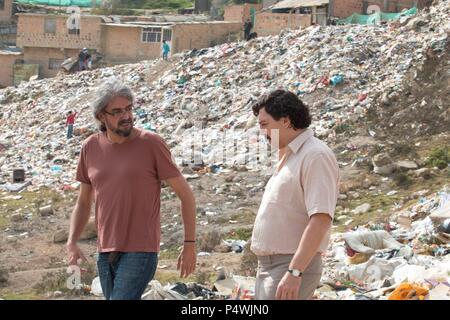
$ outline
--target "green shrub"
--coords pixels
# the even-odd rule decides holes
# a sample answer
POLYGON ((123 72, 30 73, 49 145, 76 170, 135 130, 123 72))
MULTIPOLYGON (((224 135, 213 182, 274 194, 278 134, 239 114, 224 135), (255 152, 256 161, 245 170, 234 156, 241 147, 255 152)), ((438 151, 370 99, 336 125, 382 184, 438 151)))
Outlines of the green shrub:
POLYGON ((446 168, 450 162, 450 147, 446 146, 447 147, 436 148, 432 150, 427 158, 426 163, 429 166, 433 167, 437 167, 442 170, 446 168))

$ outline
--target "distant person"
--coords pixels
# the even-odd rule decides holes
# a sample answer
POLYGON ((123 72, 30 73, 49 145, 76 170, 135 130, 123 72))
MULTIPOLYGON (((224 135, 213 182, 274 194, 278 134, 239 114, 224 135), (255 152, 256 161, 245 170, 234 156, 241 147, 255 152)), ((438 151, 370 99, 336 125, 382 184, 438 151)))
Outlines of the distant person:
POLYGON ((244 36, 245 40, 249 40, 249 36, 252 28, 253 28, 253 25, 250 19, 248 18, 244 24, 244 36))
POLYGON ((79 71, 87 70, 89 69, 88 65, 91 58, 91 56, 88 51, 87 48, 83 48, 80 52, 78 57, 79 67, 79 71))
POLYGON ((73 126, 74 128, 75 119, 78 113, 77 112, 73 113, 72 111, 69 111, 67 115, 66 123, 67 131, 67 139, 71 139, 73 135, 73 126))
POLYGON ((170 51, 170 47, 169 44, 167 44, 165 40, 163 40, 162 51, 163 59, 167 61, 168 61, 168 55, 170 51))

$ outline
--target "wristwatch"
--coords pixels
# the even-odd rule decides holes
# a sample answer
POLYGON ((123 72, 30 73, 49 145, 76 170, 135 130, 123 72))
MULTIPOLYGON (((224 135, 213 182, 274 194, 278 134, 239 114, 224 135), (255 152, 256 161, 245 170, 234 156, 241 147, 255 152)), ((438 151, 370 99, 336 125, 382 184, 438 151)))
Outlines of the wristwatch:
POLYGON ((301 270, 295 269, 288 269, 288 272, 295 277, 302 277, 303 272, 299 271, 301 270))

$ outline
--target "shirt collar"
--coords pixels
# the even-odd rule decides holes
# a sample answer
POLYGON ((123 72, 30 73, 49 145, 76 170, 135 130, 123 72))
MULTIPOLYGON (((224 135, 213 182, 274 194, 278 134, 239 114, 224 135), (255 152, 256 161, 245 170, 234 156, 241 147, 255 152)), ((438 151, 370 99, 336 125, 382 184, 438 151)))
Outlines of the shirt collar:
POLYGON ((305 131, 300 134, 292 141, 288 144, 289 150, 290 148, 293 153, 297 153, 302 146, 305 142, 307 140, 312 137, 313 137, 313 130, 309 128, 308 127, 305 131))

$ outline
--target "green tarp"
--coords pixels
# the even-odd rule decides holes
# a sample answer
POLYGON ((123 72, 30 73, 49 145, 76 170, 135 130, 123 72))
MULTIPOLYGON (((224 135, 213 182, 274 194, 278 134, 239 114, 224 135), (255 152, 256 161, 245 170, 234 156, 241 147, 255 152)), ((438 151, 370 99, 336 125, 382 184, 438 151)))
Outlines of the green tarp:
MULTIPOLYGON (((91 7, 92 5, 92 0, 17 0, 18 3, 27 4, 45 5, 52 6, 62 6, 66 7, 70 6, 87 7, 91 7)), ((96 0, 96 2, 97 6, 101 5, 102 1, 100 0, 96 0)))
POLYGON ((396 20, 403 16, 409 16, 417 14, 417 7, 412 8, 399 13, 390 13, 378 12, 371 15, 362 15, 354 13, 354 14, 347 18, 338 20, 338 24, 365 24, 363 25, 372 24, 377 24, 383 21, 391 21, 396 20))

